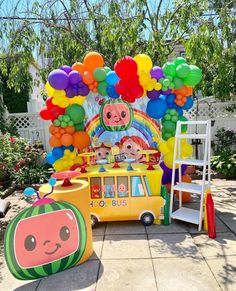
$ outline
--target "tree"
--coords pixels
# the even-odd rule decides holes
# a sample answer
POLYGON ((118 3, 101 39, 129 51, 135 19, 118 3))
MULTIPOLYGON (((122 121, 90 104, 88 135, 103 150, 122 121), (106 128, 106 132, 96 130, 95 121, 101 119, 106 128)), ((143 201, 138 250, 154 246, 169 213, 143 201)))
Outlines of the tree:
MULTIPOLYGON (((20 5, 15 6, 13 13, 21 18, 0 21, 2 31, 0 38, 7 38, 8 42, 3 48, 3 53, 16 55, 19 51, 23 52, 22 57, 15 62, 10 61, 10 65, 9 85, 15 88, 20 88, 19 80, 15 78, 16 74, 25 70, 27 65, 33 57, 36 52, 47 61, 47 66, 40 71, 45 81, 49 71, 63 64, 71 64, 76 61, 81 61, 85 53, 91 50, 96 50, 104 55, 106 63, 112 68, 116 60, 126 55, 134 55, 141 52, 148 54, 152 58, 154 65, 163 65, 167 60, 168 56, 173 50, 176 43, 185 43, 188 61, 198 65, 203 68, 204 76, 203 82, 198 86, 206 94, 213 94, 219 98, 224 99, 235 93, 234 79, 235 75, 235 48, 233 31, 235 10, 230 1, 216 1, 209 7, 210 1, 202 0, 195 1, 191 0, 156 1, 146 0, 105 0, 101 1, 83 0, 53 0, 33 1, 32 6, 28 0, 27 10, 23 11, 20 5), (203 16, 210 8, 211 10, 207 16, 203 16)), ((9 63, 3 60, 0 64, 0 70, 6 73, 6 67, 9 63)), ((23 1, 18 0, 18 4, 23 1)))

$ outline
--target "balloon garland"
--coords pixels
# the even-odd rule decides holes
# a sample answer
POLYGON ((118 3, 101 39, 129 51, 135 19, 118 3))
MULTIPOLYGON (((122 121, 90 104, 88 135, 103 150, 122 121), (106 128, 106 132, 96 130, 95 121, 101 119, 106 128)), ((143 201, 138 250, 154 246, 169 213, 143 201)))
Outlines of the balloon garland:
MULTIPOLYGON (((48 76, 48 80, 46 84, 46 91, 49 97, 46 101, 46 107, 41 109, 40 114, 41 118, 45 120, 51 120, 52 124, 49 129, 51 136, 49 142, 53 149, 47 156, 48 163, 52 164, 56 171, 63 171, 68 170, 75 164, 83 162, 77 154, 89 146, 90 142, 90 138, 84 130, 84 125, 85 111, 82 105, 85 100, 87 95, 91 92, 114 99, 120 98, 129 103, 133 103, 139 98, 147 96, 149 100, 147 104, 146 113, 152 118, 157 119, 161 119, 162 129, 162 140, 158 140, 159 148, 163 155, 163 162, 160 164, 164 171, 163 179, 162 183, 166 184, 170 182, 173 162, 173 155, 176 126, 178 120, 188 120, 183 115, 184 110, 190 109, 193 105, 192 93, 194 87, 201 81, 202 75, 201 69, 194 65, 189 65, 184 58, 179 57, 170 62, 165 63, 163 67, 154 66, 150 57, 144 54, 139 54, 134 57, 126 56, 124 58, 117 60, 114 66, 114 70, 106 66, 102 55, 97 52, 91 52, 86 54, 82 62, 77 62, 70 66, 64 65, 59 68, 52 71, 48 76)), ((182 157, 189 157, 192 153, 192 146, 184 139, 182 142, 182 157)), ((187 132, 187 126, 182 128, 182 132, 187 132)))

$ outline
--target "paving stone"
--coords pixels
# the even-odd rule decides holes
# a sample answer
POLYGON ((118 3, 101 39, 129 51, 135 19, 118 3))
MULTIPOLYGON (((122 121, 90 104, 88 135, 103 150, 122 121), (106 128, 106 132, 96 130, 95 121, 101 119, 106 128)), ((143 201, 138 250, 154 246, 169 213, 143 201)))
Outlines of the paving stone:
POLYGON ((141 235, 106 235, 105 238, 102 251, 102 259, 111 259, 132 258, 150 258, 150 254, 149 247, 146 235, 139 234, 141 235))
POLYGON ((103 248, 103 242, 104 236, 94 236, 93 239, 93 249, 94 251, 92 255, 89 259, 90 260, 95 260, 99 258, 101 258, 102 246, 103 248))
POLYGON ((152 234, 148 235, 151 253, 152 258, 165 257, 189 257, 202 258, 202 257, 199 251, 192 238, 189 234, 182 233, 178 233, 176 234, 152 234))
POLYGON ((92 230, 93 236, 100 235, 98 236, 103 235, 105 234, 106 223, 102 222, 103 223, 98 223, 98 225, 92 230))
POLYGON ((196 244, 204 257, 218 257, 225 256, 236 255, 236 237, 233 233, 229 232, 227 233, 218 233, 216 239, 212 239, 207 236, 208 235, 203 235, 195 236, 193 239, 196 244))
POLYGON ((190 258, 164 258, 159 259, 153 259, 154 268, 158 287, 158 291, 174 291, 172 290, 181 291, 190 291, 188 290, 200 291, 221 290, 217 282, 213 276, 205 261, 202 259, 197 260, 190 258))
POLYGON ((109 222, 107 223, 107 227, 105 233, 106 235, 113 234, 144 234, 146 233, 145 228, 140 221, 121 221, 119 222, 109 222))
POLYGON ((231 207, 227 209, 225 208, 219 208, 215 210, 216 215, 219 219, 223 221, 230 230, 236 234, 236 209, 235 209, 231 207))
POLYGON ((178 222, 177 220, 172 220, 172 223, 168 225, 162 225, 164 224, 156 225, 154 224, 150 226, 146 227, 146 230, 148 234, 159 233, 179 233, 186 233, 187 231, 185 227, 182 222, 178 222))
POLYGON ((208 264, 216 279, 220 285, 223 291, 224 290, 231 291, 235 291, 236 289, 236 275, 235 277, 236 271, 236 256, 226 256, 228 257, 212 259, 213 258, 207 258, 206 260, 208 264))
POLYGON ((104 269, 103 274, 100 273, 100 278, 97 283, 96 291, 135 291, 148 290, 153 291, 157 290, 155 280, 152 264, 151 260, 143 259, 128 259, 126 260, 122 259, 120 260, 102 260, 102 264, 104 269))
POLYGON ((226 188, 230 186, 231 187, 232 185, 232 187, 236 188, 236 180, 232 180, 220 179, 212 179, 211 183, 217 187, 222 187, 226 188))
POLYGON ((89 290, 87 291, 95 290, 96 282, 97 277, 99 268, 100 260, 94 261, 88 261, 78 266, 45 278, 41 279, 40 283, 36 291, 44 291, 48 290, 52 291, 56 291, 60 290, 60 291, 83 290, 89 290))

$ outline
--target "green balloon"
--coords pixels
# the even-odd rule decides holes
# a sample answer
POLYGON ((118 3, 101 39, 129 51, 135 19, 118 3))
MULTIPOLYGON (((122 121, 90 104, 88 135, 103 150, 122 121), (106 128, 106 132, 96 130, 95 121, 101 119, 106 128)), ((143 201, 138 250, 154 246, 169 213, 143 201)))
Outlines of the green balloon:
POLYGON ((54 125, 56 126, 60 126, 60 121, 57 119, 54 120, 54 125))
POLYGON ((171 121, 173 122, 177 122, 178 120, 178 116, 174 115, 176 116, 172 116, 171 121))
POLYGON ((163 126, 164 126, 166 132, 171 132, 175 130, 176 128, 176 124, 174 122, 170 121, 165 121, 163 126))
POLYGON ((163 141, 164 139, 165 141, 169 139, 171 136, 172 138, 172 134, 168 132, 166 132, 162 134, 163 141))
MULTIPOLYGON (((187 126, 188 128, 187 124, 185 125, 181 125, 181 132, 183 133, 187 132, 187 126)), ((188 121, 188 119, 187 118, 183 116, 179 116, 178 120, 183 121, 188 121)))
POLYGON ((67 127, 67 123, 63 121, 62 121, 60 125, 60 126, 64 128, 67 127))
POLYGON ((166 78, 165 78, 163 82, 163 86, 166 87, 168 87, 170 83, 170 80, 166 78))
POLYGON ((184 82, 179 78, 175 77, 174 80, 175 89, 180 89, 184 86, 184 82))
POLYGON ((174 89, 175 85, 172 81, 169 86, 169 89, 174 89))
POLYGON ((64 115, 63 117, 63 121, 67 123, 68 122, 70 121, 70 117, 68 115, 64 115))
POLYGON ((173 77, 171 76, 167 76, 166 79, 167 79, 171 82, 173 79, 173 77))
POLYGON ((85 112, 84 108, 80 105, 76 104, 73 104, 71 105, 66 109, 65 114, 69 116, 71 121, 75 124, 83 122, 85 116, 85 112))
POLYGON ((68 126, 73 126, 74 124, 74 122, 73 121, 69 121, 68 124, 68 126))
POLYGON ((176 69, 176 73, 177 77, 181 78, 182 79, 187 77, 190 71, 190 66, 187 64, 183 64, 179 65, 176 69))
POLYGON ((180 65, 186 63, 186 60, 182 57, 177 57, 173 62, 176 68, 180 65))
POLYGON ((168 87, 163 86, 162 89, 162 91, 167 91, 168 89, 168 87))
POLYGON ((83 121, 82 123, 76 124, 75 127, 76 131, 84 131, 84 126, 83 121))
POLYGON ((178 112, 174 109, 170 109, 170 115, 172 116, 176 116, 177 115, 178 117, 178 112))
POLYGON ((170 76, 174 77, 175 75, 175 65, 173 63, 169 62, 168 61, 165 65, 164 63, 163 69, 162 67, 165 76, 170 76))
POLYGON ((103 96, 106 96, 107 95, 107 91, 106 91, 108 84, 104 81, 102 82, 100 82, 98 86, 98 93, 103 96))
POLYGON ((163 84, 164 78, 160 78, 158 82, 162 84, 163 84))
POLYGON ((110 68, 106 66, 104 68, 106 72, 106 75, 110 70, 111 72, 111 68, 110 68))
POLYGON ((58 118, 59 121, 63 121, 63 117, 65 117, 63 115, 59 115, 58 118))
POLYGON ((202 73, 201 69, 194 65, 190 65, 189 68, 190 66, 190 71, 187 77, 185 78, 184 79, 184 84, 188 86, 195 86, 201 81, 202 77, 202 73))
POLYGON ((93 72, 95 80, 99 81, 100 82, 105 80, 106 78, 106 70, 103 68, 97 68, 94 70, 94 74, 93 72))
POLYGON ((167 120, 171 120, 171 115, 169 114, 165 114, 164 119, 167 120))

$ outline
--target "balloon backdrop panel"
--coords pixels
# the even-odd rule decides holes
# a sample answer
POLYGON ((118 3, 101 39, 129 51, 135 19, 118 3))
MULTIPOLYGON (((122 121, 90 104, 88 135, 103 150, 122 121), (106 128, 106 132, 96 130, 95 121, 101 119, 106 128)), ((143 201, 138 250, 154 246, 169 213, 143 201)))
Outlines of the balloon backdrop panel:
MULTIPOLYGON (((145 158, 137 152, 143 149, 158 148, 163 158, 162 167, 164 171, 163 184, 169 183, 173 165, 173 159, 176 125, 177 121, 188 121, 183 115, 185 110, 189 110, 193 105, 193 88, 201 81, 202 75, 201 69, 195 65, 189 64, 184 58, 180 57, 166 63, 161 67, 155 64, 147 54, 139 54, 133 57, 126 56, 116 61, 113 68, 107 67, 103 56, 97 52, 88 52, 80 62, 75 62, 72 66, 64 65, 50 72, 46 86, 46 91, 48 95, 45 106, 40 112, 41 119, 51 120, 50 132, 51 136, 49 142, 53 150, 47 156, 48 163, 52 164, 56 171, 64 171, 86 162, 80 152, 97 151, 98 155, 95 159, 101 157, 105 158, 110 152, 112 146, 117 145, 126 156, 131 157, 132 153, 136 153, 134 159, 140 163, 145 158)), ((183 139, 182 144, 182 158, 192 156, 192 146, 183 139)), ((181 128, 183 133, 187 131, 186 125, 181 128)))

